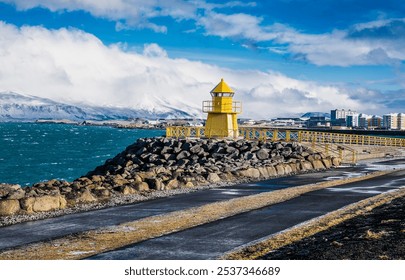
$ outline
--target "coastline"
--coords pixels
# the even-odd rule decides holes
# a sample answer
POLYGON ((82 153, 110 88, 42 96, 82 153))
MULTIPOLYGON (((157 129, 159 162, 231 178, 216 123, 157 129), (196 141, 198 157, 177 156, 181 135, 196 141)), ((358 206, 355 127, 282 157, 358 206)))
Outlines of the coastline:
POLYGON ((312 171, 323 170, 339 165, 340 161, 336 158, 324 156, 296 143, 290 144, 280 142, 270 143, 260 143, 245 140, 231 141, 198 140, 155 138, 141 138, 135 143, 129 146, 122 152, 94 170, 72 182, 53 180, 36 184, 31 187, 20 188, 20 186, 2 185, 2 198, 0 202, 0 209, 3 215, 2 224, 10 224, 25 220, 42 218, 121 204, 145 200, 149 197, 159 197, 206 188, 232 185, 244 182, 256 181, 312 171), (55 214, 43 214, 51 211, 55 214))
MULTIPOLYGON (((72 214, 96 210, 103 209, 135 203, 167 197, 175 195, 201 191, 210 189, 231 187, 238 184, 249 183, 255 183, 267 180, 265 179, 258 180, 253 178, 241 178, 232 182, 220 182, 197 186, 193 188, 184 188, 169 190, 156 191, 148 193, 147 195, 143 194, 135 194, 121 195, 114 197, 107 201, 102 201, 95 203, 78 204, 72 207, 58 210, 34 213, 23 215, 0 216, 0 227, 21 223, 40 220, 72 214)), ((392 160, 385 158, 376 158, 363 160, 360 163, 370 163, 376 161, 382 162, 392 160)), ((273 177, 274 178, 293 176, 295 174, 287 174, 289 175, 284 175, 273 177)), ((308 174, 320 172, 316 170, 310 170, 305 172, 308 174)), ((405 157, 397 157, 400 159, 405 157)), ((344 167, 336 167, 339 168, 346 168, 344 167)))

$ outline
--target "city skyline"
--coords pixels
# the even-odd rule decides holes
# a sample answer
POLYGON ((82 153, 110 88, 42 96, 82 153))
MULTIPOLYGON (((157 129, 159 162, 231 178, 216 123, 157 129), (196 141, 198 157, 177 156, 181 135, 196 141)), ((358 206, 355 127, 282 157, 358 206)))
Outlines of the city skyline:
POLYGON ((192 112, 201 107, 201 102, 209 97, 209 91, 223 76, 236 93, 234 98, 243 102, 243 117, 262 118, 297 115, 310 111, 328 111, 332 108, 349 108, 381 115, 396 111, 401 112, 405 107, 405 52, 402 47, 405 42, 405 4, 397 1, 322 1, 294 0, 258 1, 184 1, 180 0, 162 1, 116 0, 107 2, 79 1, 0 0, 0 92, 8 91, 54 99, 58 101, 106 106, 146 108, 158 109, 165 104, 174 108, 189 108, 192 112))

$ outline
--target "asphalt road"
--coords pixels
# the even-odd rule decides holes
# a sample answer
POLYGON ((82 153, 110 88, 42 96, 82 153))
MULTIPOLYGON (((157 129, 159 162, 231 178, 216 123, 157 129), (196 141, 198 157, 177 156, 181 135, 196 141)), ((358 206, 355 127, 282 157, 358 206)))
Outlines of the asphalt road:
POLYGON ((23 223, 0 228, 0 250, 40 241, 46 241, 70 234, 76 233, 136 220, 149 216, 185 209, 210 203, 253 194, 295 186, 348 177, 353 177, 374 170, 392 168, 392 165, 399 167, 405 164, 405 160, 395 160, 388 162, 355 166, 356 167, 339 168, 322 172, 298 175, 267 180, 255 183, 241 184, 230 187, 218 188, 194 192, 132 204, 81 213, 72 214, 59 217, 42 220, 23 223))
POLYGON ((146 241, 94 256, 88 259, 144 259, 148 260, 159 259, 173 260, 178 259, 214 259, 235 248, 265 237, 342 207, 380 193, 389 191, 405 185, 405 171, 398 171, 391 174, 363 181, 307 193, 299 197, 274 205, 214 222, 146 241))

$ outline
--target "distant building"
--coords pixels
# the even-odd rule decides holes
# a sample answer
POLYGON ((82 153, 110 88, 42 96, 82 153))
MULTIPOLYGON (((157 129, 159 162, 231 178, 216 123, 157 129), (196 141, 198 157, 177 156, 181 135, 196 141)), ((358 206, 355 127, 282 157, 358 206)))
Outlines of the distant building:
POLYGON ((305 123, 305 121, 304 121, 299 118, 275 118, 277 119, 273 119, 270 124, 273 126, 288 127, 302 127, 305 123))
POLYGON ((359 117, 359 122, 358 127, 361 128, 367 129, 369 125, 369 120, 371 120, 371 117, 365 114, 360 114, 359 117))
POLYGON ((398 129, 398 114, 396 113, 389 113, 391 114, 387 114, 383 115, 383 119, 382 126, 383 128, 391 130, 392 129, 398 129))
POLYGON ((331 125, 330 120, 326 119, 326 117, 324 116, 311 116, 306 122, 306 126, 310 128, 313 127, 330 127, 331 125))
POLYGON ((339 110, 340 109, 334 109, 336 110, 331 110, 331 120, 346 119, 347 116, 351 116, 357 114, 357 112, 355 111, 351 111, 350 109, 347 111, 343 109, 339 110))
MULTIPOLYGON (((358 113, 356 111, 348 110, 347 111, 343 109, 334 109, 336 110, 331 110, 331 124, 334 126, 346 126, 348 121, 347 122, 347 117, 350 116, 358 115, 358 113)), ((353 127, 351 123, 349 127, 353 127)), ((353 120, 353 118, 350 119, 353 120)))
POLYGON ((405 113, 399 113, 397 116, 397 120, 398 126, 397 128, 400 130, 405 130, 405 113))
POLYGON ((351 114, 346 116, 346 126, 349 127, 354 128, 359 127, 359 114, 351 114))
POLYGON ((382 119, 383 119, 382 117, 377 115, 373 115, 370 120, 369 125, 369 129, 381 128, 382 126, 382 119))

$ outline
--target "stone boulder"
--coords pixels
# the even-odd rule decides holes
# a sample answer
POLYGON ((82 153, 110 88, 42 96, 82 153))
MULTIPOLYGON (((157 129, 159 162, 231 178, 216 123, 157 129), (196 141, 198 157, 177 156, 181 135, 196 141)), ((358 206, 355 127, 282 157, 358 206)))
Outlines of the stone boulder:
POLYGON ((25 197, 25 191, 23 189, 19 188, 15 190, 10 191, 6 198, 12 200, 14 199, 17 200, 21 199, 25 197))
POLYGON ((157 178, 149 178, 151 179, 147 179, 146 181, 150 189, 160 190, 164 190, 165 188, 165 186, 161 179, 157 178))
POLYGON ((256 157, 260 160, 264 160, 269 158, 269 150, 267 149, 261 148, 263 149, 259 149, 256 153, 256 157))
POLYGON ((138 191, 145 191, 149 190, 149 185, 145 182, 136 182, 134 186, 134 189, 138 191))
POLYGON ((20 185, 8 184, 0 184, 0 198, 6 198, 6 197, 9 199, 15 199, 13 198, 9 198, 6 196, 9 196, 11 193, 18 192, 21 190, 21 186, 20 185))
POLYGON ((58 195, 54 196, 48 195, 44 195, 46 196, 35 197, 31 197, 25 198, 20 201, 21 207, 24 210, 29 213, 36 212, 42 212, 55 210, 62 209, 66 208, 67 204, 66 200, 64 196, 58 195))
POLYGON ((249 168, 245 170, 238 170, 239 176, 250 178, 260 178, 260 174, 259 170, 258 170, 254 168, 249 168))
POLYGON ((171 189, 175 189, 179 187, 179 181, 176 179, 172 179, 168 181, 166 185, 166 189, 170 190, 171 189))
POLYGON ((310 162, 306 161, 302 161, 300 164, 300 170, 304 171, 308 171, 313 169, 313 165, 310 162))
POLYGON ((13 199, 11 200, 0 200, 0 216, 6 216, 15 214, 19 212, 20 210, 20 204, 18 200, 13 199))
POLYGON ((326 168, 325 167, 322 162, 322 161, 318 159, 319 160, 316 160, 312 161, 312 166, 313 164, 314 169, 318 170, 322 170, 326 168))
POLYGON ((97 198, 91 193, 89 189, 85 189, 85 191, 79 194, 76 199, 76 202, 81 203, 89 203, 96 202, 97 200, 97 198))
POLYGON ((209 173, 207 177, 207 181, 211 183, 216 183, 221 181, 221 178, 217 175, 219 174, 213 173, 209 173))
POLYGON ((340 166, 341 162, 341 159, 337 157, 333 157, 332 160, 332 165, 335 166, 340 166))
POLYGON ((285 171, 284 164, 278 164, 275 166, 277 173, 278 176, 282 176, 285 175, 286 172, 285 171))
POLYGON ((125 195, 135 194, 137 191, 133 188, 129 186, 124 186, 121 191, 122 194, 125 195))

